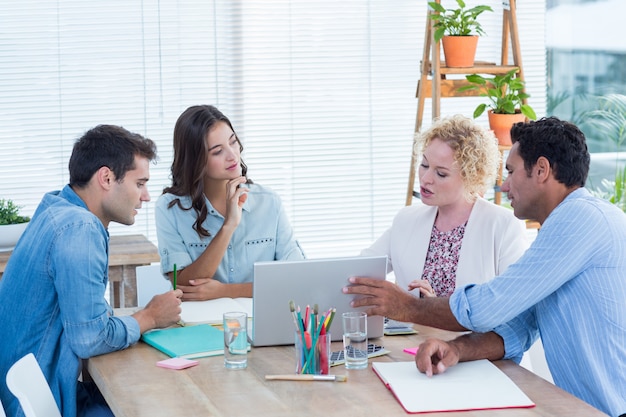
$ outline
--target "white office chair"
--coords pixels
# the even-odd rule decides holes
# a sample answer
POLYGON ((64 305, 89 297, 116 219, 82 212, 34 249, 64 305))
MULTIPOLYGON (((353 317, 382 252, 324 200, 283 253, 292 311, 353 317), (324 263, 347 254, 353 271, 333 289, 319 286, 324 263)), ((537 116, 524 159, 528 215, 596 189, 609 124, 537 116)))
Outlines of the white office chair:
POLYGON ((143 307, 151 300, 153 296, 169 291, 172 287, 171 282, 162 275, 160 269, 160 264, 157 263, 149 265, 136 267, 136 282, 138 307, 143 307))
POLYGON ((43 373, 34 355, 29 353, 13 364, 7 373, 6 382, 9 389, 18 399, 26 417, 62 417, 52 393, 43 373))
POLYGON ((0 417, 6 417, 6 416, 1 400, 0 403, 0 417))

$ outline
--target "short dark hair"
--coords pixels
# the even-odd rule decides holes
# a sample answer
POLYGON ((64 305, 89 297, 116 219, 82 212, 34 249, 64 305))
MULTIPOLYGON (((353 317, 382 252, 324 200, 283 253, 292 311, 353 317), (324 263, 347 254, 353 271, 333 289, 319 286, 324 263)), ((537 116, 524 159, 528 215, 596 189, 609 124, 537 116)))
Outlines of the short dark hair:
POLYGON ((122 127, 111 125, 98 125, 88 131, 75 142, 69 162, 70 185, 81 188, 86 186, 93 176, 101 167, 106 166, 114 173, 117 182, 121 182, 128 171, 135 168, 134 160, 136 156, 146 157, 150 162, 156 158, 156 146, 153 141, 135 133, 130 132, 122 127))
POLYGON ((549 162, 557 181, 569 187, 574 186, 584 187, 588 175, 590 163, 590 156, 584 134, 577 126, 569 122, 561 120, 555 117, 549 117, 526 123, 522 122, 514 124, 511 130, 512 143, 518 143, 518 153, 524 161, 525 169, 529 175, 539 157, 545 157, 549 162))

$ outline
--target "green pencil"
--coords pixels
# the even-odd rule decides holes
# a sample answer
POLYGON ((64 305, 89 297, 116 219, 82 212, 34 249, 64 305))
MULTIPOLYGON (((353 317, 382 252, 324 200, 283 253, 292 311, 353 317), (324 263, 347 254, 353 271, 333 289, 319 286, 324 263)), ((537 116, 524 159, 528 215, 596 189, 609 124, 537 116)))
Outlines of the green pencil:
POLYGON ((177 267, 175 263, 173 266, 173 289, 176 290, 177 286, 177 267))

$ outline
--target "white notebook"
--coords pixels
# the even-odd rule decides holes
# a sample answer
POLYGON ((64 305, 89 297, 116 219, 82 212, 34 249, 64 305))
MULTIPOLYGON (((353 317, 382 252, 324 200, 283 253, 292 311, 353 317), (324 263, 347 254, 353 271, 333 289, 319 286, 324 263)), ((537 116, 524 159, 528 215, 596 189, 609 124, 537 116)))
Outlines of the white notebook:
POLYGON ((222 317, 224 312, 239 311, 248 313, 248 318, 252 317, 252 298, 243 298, 224 298, 202 301, 184 301, 181 305, 181 320, 186 324, 196 324, 205 323, 214 325, 217 324, 222 324, 222 317))
POLYGON ((477 361, 463 362, 449 368, 443 373, 429 377, 419 371, 414 361, 406 362, 374 362, 371 367, 408 413, 475 410, 481 409, 522 408, 532 407, 535 405, 512 380, 492 363, 486 359, 477 361))

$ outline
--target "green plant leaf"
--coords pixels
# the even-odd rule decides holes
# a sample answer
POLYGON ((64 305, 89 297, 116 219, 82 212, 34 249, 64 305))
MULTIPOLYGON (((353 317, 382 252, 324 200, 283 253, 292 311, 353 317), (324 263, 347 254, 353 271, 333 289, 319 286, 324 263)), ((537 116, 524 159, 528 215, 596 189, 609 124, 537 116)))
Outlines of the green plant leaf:
POLYGON ((12 200, 8 199, 0 199, 0 225, 6 225, 24 223, 29 221, 31 219, 28 217, 19 215, 19 211, 22 207, 15 204, 12 200))
POLYGON ((504 74, 500 74, 492 77, 487 77, 477 74, 471 74, 466 76, 467 81, 474 86, 463 86, 458 88, 459 91, 477 90, 481 92, 480 96, 487 97, 490 103, 484 103, 479 105, 474 112, 475 118, 481 115, 488 106, 496 114, 514 114, 520 110, 527 117, 531 119, 536 119, 536 114, 530 105, 522 103, 531 96, 524 91, 525 83, 520 79, 515 77, 517 73, 518 69, 514 69, 504 74))
POLYGON ((486 108, 486 104, 483 103, 476 107, 475 112, 474 110, 473 116, 474 118, 478 118, 481 114, 482 115, 486 108))
POLYGON ((521 108, 521 112, 528 118, 532 120, 536 120, 537 118, 535 111, 530 106, 526 104, 522 104, 520 110, 521 108))
POLYGON ((434 10, 440 13, 445 13, 446 9, 439 3, 433 2, 429 2, 428 5, 434 10))

